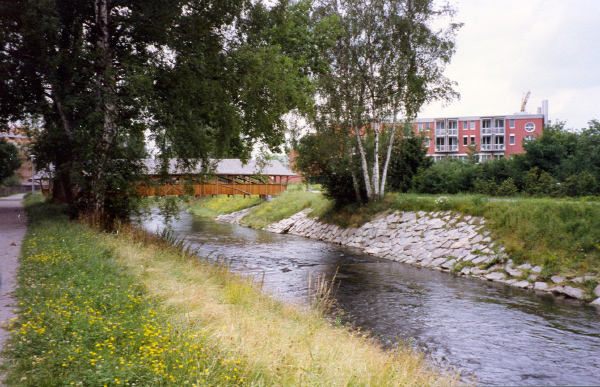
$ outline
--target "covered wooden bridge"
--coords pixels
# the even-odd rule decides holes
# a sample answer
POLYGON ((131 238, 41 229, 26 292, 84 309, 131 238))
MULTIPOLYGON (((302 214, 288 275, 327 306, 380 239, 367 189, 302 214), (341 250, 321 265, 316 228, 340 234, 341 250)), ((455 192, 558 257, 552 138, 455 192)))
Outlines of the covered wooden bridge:
POLYGON ((297 175, 286 167, 281 162, 274 160, 268 161, 265 165, 261 165, 254 160, 250 160, 247 164, 242 164, 240 159, 225 159, 214 162, 214 168, 211 173, 204 172, 200 165, 195 168, 185 170, 177 164, 177 160, 170 160, 167 183, 158 173, 159 165, 157 160, 145 160, 147 180, 137 185, 138 194, 143 197, 192 195, 196 196, 239 195, 247 196, 257 195, 263 197, 279 194, 286 190, 289 180, 297 175))

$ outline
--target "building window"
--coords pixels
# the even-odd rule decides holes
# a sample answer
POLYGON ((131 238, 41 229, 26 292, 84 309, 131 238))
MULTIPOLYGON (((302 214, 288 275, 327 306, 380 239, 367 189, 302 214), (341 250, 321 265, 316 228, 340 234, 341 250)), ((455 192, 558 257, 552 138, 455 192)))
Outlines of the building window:
POLYGON ((509 119, 509 124, 510 128, 513 128, 514 130, 515 126, 515 121, 516 120, 512 119, 510 121, 509 119))
POLYGON ((529 135, 525 136, 524 140, 526 141, 530 141, 534 139, 534 136, 532 135, 529 135))
POLYGON ((445 129, 445 122, 443 121, 436 121, 436 129, 445 129))
POLYGON ((495 119, 495 127, 498 128, 504 128, 504 119, 495 119))
POLYGON ((468 145, 468 136, 463 136, 463 145, 466 146, 468 145))
POLYGON ((467 130, 468 128, 468 121, 463 121, 463 130, 467 130))
POLYGON ((425 129, 428 130, 430 129, 430 124, 431 123, 427 122, 425 124, 425 129))
POLYGON ((509 144, 511 145, 515 145, 515 135, 510 135, 509 140, 509 144))
POLYGON ((458 124, 457 121, 448 121, 448 129, 456 129, 458 128, 458 124))
POLYGON ((482 128, 491 128, 491 119, 485 119, 483 120, 482 121, 482 128))
POLYGON ((528 132, 533 132, 535 129, 535 124, 531 122, 529 122, 525 124, 525 130, 528 132))
POLYGON ((471 130, 475 130, 475 121, 470 121, 470 128, 471 130))
POLYGON ((429 147, 430 145, 430 138, 428 137, 426 137, 425 142, 425 147, 429 147))
POLYGON ((423 123, 418 123, 418 130, 419 132, 423 131, 423 127, 424 127, 423 123))
POLYGON ((471 145, 474 145, 475 143, 475 136, 471 136, 471 145))

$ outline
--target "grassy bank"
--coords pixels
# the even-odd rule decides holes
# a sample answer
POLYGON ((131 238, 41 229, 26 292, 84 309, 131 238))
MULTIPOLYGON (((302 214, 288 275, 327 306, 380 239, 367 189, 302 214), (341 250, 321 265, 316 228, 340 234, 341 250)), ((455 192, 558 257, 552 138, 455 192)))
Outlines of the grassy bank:
POLYGON ((544 266, 546 274, 581 275, 588 273, 600 274, 600 203, 593 201, 565 201, 545 199, 513 199, 509 201, 495 200, 479 195, 451 195, 445 196, 405 194, 389 194, 382 201, 365 205, 357 205, 335 208, 332 203, 318 194, 299 191, 287 192, 273 201, 256 206, 241 222, 252 227, 260 228, 289 216, 305 208, 312 208, 311 216, 316 216, 322 221, 339 225, 343 227, 358 227, 373 218, 376 214, 386 211, 423 211, 427 212, 448 211, 477 216, 484 216, 488 221, 487 226, 492 232, 492 237, 506 247, 506 251, 516 263, 528 263, 544 266))
POLYGON ((394 352, 385 352, 362 336, 331 325, 318 309, 300 309, 286 305, 261 292, 252 282, 190 256, 147 234, 124 228, 116 235, 100 234, 82 226, 68 222, 58 207, 31 202, 28 207, 31 222, 28 236, 24 244, 17 296, 21 311, 11 327, 13 338, 8 351, 9 365, 8 386, 80 385, 101 386, 135 385, 139 386, 230 385, 266 386, 362 386, 453 385, 456 380, 429 369, 420 354, 404 348, 394 352))

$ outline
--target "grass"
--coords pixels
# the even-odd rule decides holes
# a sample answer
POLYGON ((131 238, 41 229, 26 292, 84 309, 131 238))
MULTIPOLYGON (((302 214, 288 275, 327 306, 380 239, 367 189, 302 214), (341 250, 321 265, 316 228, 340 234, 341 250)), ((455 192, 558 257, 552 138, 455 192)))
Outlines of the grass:
POLYGON ((216 267, 186 253, 182 243, 176 248, 148 234, 126 227, 120 229, 118 235, 97 233, 81 225, 69 223, 59 207, 29 202, 30 230, 24 245, 17 295, 21 308, 17 320, 11 322, 12 339, 8 351, 9 373, 7 383, 12 386, 40 386, 63 385, 108 386, 131 385, 143 386, 228 385, 266 386, 366 386, 455 385, 459 382, 453 374, 445 376, 430 368, 421 354, 403 346, 392 352, 382 350, 363 335, 331 324, 319 308, 298 308, 284 304, 260 292, 260 286, 221 267, 216 267))
POLYGON ((203 198, 193 201, 189 205, 189 210, 191 214, 208 217, 215 217, 221 214, 225 214, 234 212, 258 205, 262 202, 259 197, 246 198, 240 195, 233 197, 229 197, 225 195, 215 197, 203 198))

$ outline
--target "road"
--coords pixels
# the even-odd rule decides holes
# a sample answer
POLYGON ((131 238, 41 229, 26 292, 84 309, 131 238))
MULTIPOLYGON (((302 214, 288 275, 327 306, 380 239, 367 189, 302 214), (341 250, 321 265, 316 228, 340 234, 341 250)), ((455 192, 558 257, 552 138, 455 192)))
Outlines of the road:
MULTIPOLYGON (((27 230, 27 220, 23 206, 22 201, 24 194, 19 194, 6 197, 0 198, 0 321, 1 327, 5 327, 11 319, 15 317, 15 307, 12 293, 16 285, 16 274, 21 247, 22 242, 27 230)), ((8 337, 8 332, 4 329, 0 329, 0 351, 4 349, 5 342, 8 337)), ((4 376, 0 372, 0 386, 3 386, 2 380, 4 376)), ((0 363, 4 360, 0 357, 0 363)))

